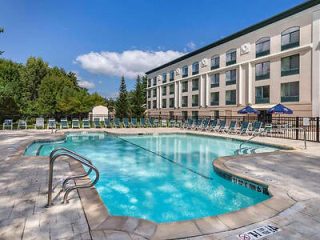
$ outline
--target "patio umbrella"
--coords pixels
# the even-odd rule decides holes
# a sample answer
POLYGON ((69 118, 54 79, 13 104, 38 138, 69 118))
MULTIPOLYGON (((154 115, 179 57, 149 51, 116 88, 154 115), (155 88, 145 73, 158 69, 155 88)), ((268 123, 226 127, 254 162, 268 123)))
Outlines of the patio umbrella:
POLYGON ((259 111, 255 109, 248 105, 249 106, 247 106, 242 109, 238 111, 238 114, 258 114, 259 112, 259 111))
POLYGON ((249 120, 249 114, 259 114, 259 111, 255 109, 248 105, 242 109, 238 111, 238 114, 247 114, 248 118, 248 122, 249 120))
POLYGON ((293 114, 293 111, 290 109, 279 103, 268 110, 268 113, 273 114, 293 114))

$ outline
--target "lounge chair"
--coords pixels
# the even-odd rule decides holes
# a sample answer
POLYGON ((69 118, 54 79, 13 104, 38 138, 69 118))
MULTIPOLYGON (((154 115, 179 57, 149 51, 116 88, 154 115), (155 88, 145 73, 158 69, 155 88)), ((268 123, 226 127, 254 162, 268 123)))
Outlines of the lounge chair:
POLYGON ((115 128, 120 128, 121 127, 120 120, 119 118, 115 118, 113 121, 113 124, 115 128))
POLYGON ((49 119, 48 122, 47 128, 50 129, 56 129, 56 120, 54 119, 49 119))
POLYGON ((226 125, 226 121, 224 120, 220 120, 219 124, 219 128, 215 131, 219 132, 223 132, 227 129, 226 125))
POLYGON ((107 118, 105 118, 104 121, 104 127, 107 128, 111 128, 112 127, 111 124, 110 120, 107 118))
POLYGON ((85 128, 90 128, 90 123, 89 119, 86 118, 82 120, 82 127, 85 128))
POLYGON ((230 123, 228 128, 223 131, 226 133, 227 133, 231 134, 235 132, 236 132, 237 122, 233 120, 230 122, 230 123))
POLYGON ((137 118, 131 118, 130 126, 134 128, 138 127, 137 124, 137 118))
POLYGON ((245 121, 241 123, 241 125, 240 129, 238 129, 237 133, 240 135, 244 134, 248 134, 248 130, 249 130, 250 123, 246 121, 245 121))
POLYGON ((197 129, 201 128, 202 124, 202 120, 200 119, 196 120, 194 122, 193 129, 195 130, 199 130, 197 129))
POLYGON ((3 123, 3 130, 8 129, 12 130, 13 128, 13 120, 11 119, 5 119, 3 123))
POLYGON ((172 118, 169 122, 169 127, 172 128, 176 126, 176 121, 173 119, 172 118))
POLYGON ((208 129, 208 130, 213 131, 215 131, 219 128, 218 121, 217 119, 213 119, 209 121, 211 122, 210 123, 208 129))
POLYGON ((140 118, 140 122, 139 126, 142 127, 147 127, 145 118, 140 118))
POLYGON ((251 132, 250 130, 249 133, 251 133, 253 135, 257 135, 261 133, 263 129, 262 128, 262 122, 258 121, 255 121, 252 126, 251 132))
POLYGON ((18 124, 17 128, 20 129, 27 129, 27 124, 26 120, 21 120, 21 118, 18 122, 18 124))
POLYGON ((160 125, 159 119, 153 119, 153 127, 159 127, 160 125))
POLYGON ((188 119, 187 122, 187 129, 192 129, 194 122, 194 120, 190 119, 188 119))
POLYGON ((67 119, 61 119, 60 122, 60 129, 68 129, 69 128, 68 121, 67 119))
POLYGON ((161 120, 159 125, 161 126, 159 127, 168 127, 168 125, 167 120, 161 120))
POLYGON ((100 121, 100 119, 98 118, 94 118, 93 122, 94 128, 101 128, 100 121))
POLYGON ((262 130, 262 135, 267 136, 270 134, 272 134, 272 130, 273 132, 272 128, 272 124, 267 124, 267 126, 266 124, 262 130))
POLYGON ((123 118, 123 127, 126 128, 130 127, 128 118, 123 118))
POLYGON ((44 129, 44 118, 36 118, 35 129, 41 128, 44 129))
POLYGON ((209 124, 209 120, 207 119, 205 119, 202 124, 201 129, 203 131, 207 129, 209 124))
POLYGON ((72 119, 72 128, 75 129, 79 129, 80 128, 80 124, 79 119, 72 119))

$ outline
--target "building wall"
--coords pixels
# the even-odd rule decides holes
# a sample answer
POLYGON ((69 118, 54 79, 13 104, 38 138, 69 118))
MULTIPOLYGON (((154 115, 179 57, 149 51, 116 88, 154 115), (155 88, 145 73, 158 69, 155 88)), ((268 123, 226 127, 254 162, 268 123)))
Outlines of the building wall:
POLYGON ((157 109, 149 109, 147 113, 154 114, 169 114, 170 111, 177 115, 181 114, 182 111, 188 111, 189 117, 192 111, 199 111, 199 115, 212 116, 215 111, 219 111, 220 115, 237 115, 237 111, 244 106, 251 103, 256 109, 263 109, 281 102, 281 83, 294 82, 299 80, 299 102, 288 102, 282 103, 293 109, 295 116, 319 116, 319 72, 314 70, 315 62, 319 62, 319 49, 314 49, 319 46, 313 42, 318 41, 319 44, 319 13, 320 5, 316 6, 289 17, 228 42, 208 50, 177 63, 171 65, 148 75, 149 79, 157 79, 157 85, 149 87, 148 90, 157 89, 157 97, 148 98, 152 106, 152 101, 157 100, 157 109), (300 46, 281 51, 281 34, 284 30, 296 26, 300 26, 300 46), (295 54, 300 54, 300 69, 299 74, 281 77, 281 59, 295 54), (266 61, 270 61, 270 79, 255 81, 255 64, 266 61), (255 104, 255 88, 259 86, 265 86, 270 85, 270 102, 267 104, 255 104), (270 37, 271 41, 270 50, 270 54, 262 57, 256 58, 256 41, 263 37, 270 37), (225 105, 225 96, 226 90, 237 90, 237 104, 230 106, 225 105), (232 69, 236 69, 237 73, 237 84, 226 86, 225 81, 225 72, 232 69), (230 66, 226 66, 226 52, 231 49, 236 49, 237 55, 237 63, 230 66), (220 86, 216 88, 210 88, 210 76, 216 73, 220 73, 220 86), (220 68, 215 70, 211 70, 211 65, 210 58, 215 55, 220 55, 220 68), (210 106, 210 93, 219 91, 219 106, 210 106), (191 107, 191 99, 193 94, 199 94, 199 107, 191 107), (195 61, 200 63, 199 74, 192 76, 192 65, 195 61), (191 91, 192 85, 192 80, 198 78, 199 80, 199 90, 195 91, 191 91), (174 81, 169 81, 169 72, 180 68, 180 74, 175 74, 174 81), (190 66, 189 67, 188 77, 182 78, 181 68, 186 65, 190 66), (181 82, 188 81, 188 93, 181 93, 181 82), (181 106, 181 102, 182 96, 188 96, 189 100, 187 108, 181 106), (244 45, 248 45, 250 50, 247 54, 241 54, 241 48, 244 45), (169 98, 175 98, 175 108, 169 108, 169 98), (162 97, 161 88, 161 87, 167 84, 167 95, 162 97), (174 83, 175 94, 169 95, 169 85, 174 83), (162 83, 161 77, 163 73, 167 73, 167 83, 162 83), (167 99, 167 108, 162 108, 162 99, 167 99), (202 65, 201 61, 207 58, 207 65, 202 65), (318 103, 318 107, 313 106, 318 103), (313 85, 316 89, 312 89, 313 85))

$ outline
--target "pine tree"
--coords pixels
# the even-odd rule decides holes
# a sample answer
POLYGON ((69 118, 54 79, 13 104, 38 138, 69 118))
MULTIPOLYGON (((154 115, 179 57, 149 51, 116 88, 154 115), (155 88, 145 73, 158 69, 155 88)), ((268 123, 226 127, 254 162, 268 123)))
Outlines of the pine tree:
POLYGON ((119 96, 116 102, 116 117, 121 118, 125 118, 130 116, 130 107, 129 103, 128 94, 124 77, 122 76, 120 83, 119 96))
POLYGON ((145 107, 144 84, 140 77, 141 76, 138 76, 136 82, 136 84, 133 96, 132 109, 133 116, 139 118, 143 116, 145 111, 145 107))

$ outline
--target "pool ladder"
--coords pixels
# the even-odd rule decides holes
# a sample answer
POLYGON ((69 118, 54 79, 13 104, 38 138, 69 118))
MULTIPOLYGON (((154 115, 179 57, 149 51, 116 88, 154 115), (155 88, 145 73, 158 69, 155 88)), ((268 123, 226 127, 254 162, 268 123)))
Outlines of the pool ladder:
POLYGON ((99 173, 98 169, 94 166, 90 160, 66 148, 58 148, 53 150, 50 154, 49 166, 49 170, 48 193, 48 198, 47 207, 53 206, 52 202, 53 184, 53 173, 55 160, 59 158, 60 157, 67 157, 78 162, 79 162, 89 168, 87 172, 84 174, 67 177, 64 181, 63 180, 61 192, 64 191, 65 193, 63 199, 63 203, 67 203, 68 201, 68 196, 71 191, 81 188, 89 188, 93 186, 98 182, 99 178, 99 173), (79 179, 83 178, 88 176, 93 170, 95 173, 95 180, 91 181, 88 183, 67 187, 67 185, 70 180, 79 179))

